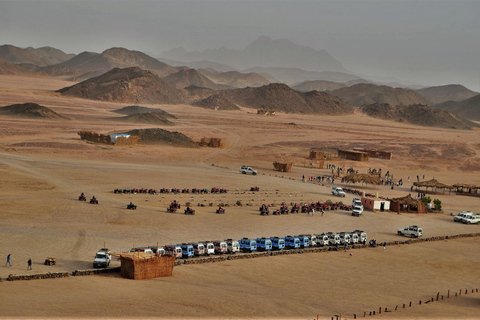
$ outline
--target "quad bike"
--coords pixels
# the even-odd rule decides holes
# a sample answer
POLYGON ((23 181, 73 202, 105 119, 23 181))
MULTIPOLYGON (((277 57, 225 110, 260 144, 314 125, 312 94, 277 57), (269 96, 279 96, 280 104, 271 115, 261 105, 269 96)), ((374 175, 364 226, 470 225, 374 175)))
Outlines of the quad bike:
POLYGON ((80 201, 86 201, 86 197, 84 195, 80 195, 78 199, 80 201))
POLYGON ((167 208, 167 212, 171 213, 175 213, 177 210, 178 209, 174 206, 171 206, 167 208))
POLYGON ((137 205, 136 205, 132 203, 131 203, 127 205, 127 209, 135 210, 137 209, 137 205))
POLYGON ((250 191, 254 192, 259 191, 259 187, 255 186, 257 187, 252 187, 251 186, 250 191))
POLYGON ((48 257, 47 257, 44 262, 44 265, 55 265, 56 263, 56 258, 48 257))
POLYGON ((300 207, 297 205, 293 205, 295 206, 292 206, 290 213, 299 213, 300 207))
POLYGON ((184 212, 184 214, 196 215, 195 214, 195 210, 190 208, 191 207, 187 207, 184 212))
POLYGON ((219 207, 216 211, 217 214, 225 214, 225 209, 220 207, 220 209, 219 207))
POLYGON ((91 204, 98 204, 98 199, 94 198, 91 198, 89 202, 91 204))
POLYGON ((269 215, 270 212, 267 207, 260 207, 259 212, 260 210, 260 215, 269 215))

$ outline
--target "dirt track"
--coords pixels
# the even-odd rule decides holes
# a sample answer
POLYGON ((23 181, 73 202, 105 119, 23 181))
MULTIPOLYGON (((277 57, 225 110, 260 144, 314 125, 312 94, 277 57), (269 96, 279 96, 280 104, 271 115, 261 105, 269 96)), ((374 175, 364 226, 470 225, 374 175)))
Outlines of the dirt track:
MULTIPOLYGON (((60 97, 48 92, 69 84, 63 81, 0 76, 0 105, 33 102, 47 106, 72 120, 31 120, 0 117, 0 172, 1 238, 0 258, 12 253, 12 267, 1 267, 0 276, 5 279, 9 273, 26 274, 26 260, 33 258, 33 272, 55 272, 89 268, 95 251, 105 244, 115 252, 136 246, 200 240, 266 236, 362 229, 380 242, 399 239, 394 230, 413 223, 422 226, 426 236, 478 232, 479 227, 453 223, 450 213, 466 210, 478 211, 479 198, 442 194, 432 195, 443 200, 444 214, 422 215, 366 212, 361 218, 352 218, 348 212, 339 211, 308 217, 304 214, 260 217, 256 210, 261 203, 301 202, 334 199, 330 194, 331 184, 317 185, 300 182, 301 174, 324 175, 330 171, 301 168, 310 147, 338 145, 384 146, 395 150, 392 161, 373 159, 367 163, 335 161, 365 172, 369 167, 392 171, 397 178, 434 177, 445 183, 480 183, 480 146, 479 131, 438 130, 376 120, 360 115, 337 117, 286 115, 267 117, 241 111, 218 112, 185 106, 156 106, 176 115, 175 125, 165 129, 179 131, 197 140, 203 137, 220 137, 226 142, 223 149, 197 149, 160 146, 116 147, 88 144, 78 139, 78 130, 94 130, 105 133, 150 127, 145 125, 121 124, 109 119, 118 115, 110 112, 126 105, 60 97), (161 188, 210 188, 214 186, 230 189, 226 195, 119 195, 112 192, 116 187, 161 188), (197 215, 167 214, 165 208, 174 198, 180 202, 205 203, 206 207, 195 207, 197 215), (272 162, 278 158, 296 163, 291 175, 272 171, 272 162), (253 206, 228 207, 226 215, 216 215, 209 203, 227 202, 231 205, 238 200, 253 206), (242 163, 253 165, 261 172, 259 176, 245 176, 236 172, 242 163), (76 201, 81 191, 100 200, 99 206, 76 201), (46 256, 57 256, 58 264, 52 268, 42 265, 46 256), (138 205, 138 211, 129 211, 124 208, 130 200, 138 205), (262 190, 254 194, 245 191, 256 184, 262 190)), ((476 239, 428 243, 417 245, 355 251, 353 257, 343 252, 235 261, 215 264, 182 266, 175 269, 173 278, 135 282, 110 276, 98 276, 25 282, 1 283, 2 317, 24 316, 29 317, 161 317, 306 318, 318 315, 325 319, 339 313, 351 316, 383 306, 390 307, 411 300, 426 299, 442 290, 480 287, 477 274, 480 242, 476 239)), ((387 318, 437 318, 478 317, 480 295, 473 294, 470 299, 464 297, 381 316, 387 318)), ((410 192, 410 182, 402 188, 370 187, 361 189, 387 196, 404 196, 410 192)), ((350 202, 353 197, 348 195, 344 202, 350 202)))

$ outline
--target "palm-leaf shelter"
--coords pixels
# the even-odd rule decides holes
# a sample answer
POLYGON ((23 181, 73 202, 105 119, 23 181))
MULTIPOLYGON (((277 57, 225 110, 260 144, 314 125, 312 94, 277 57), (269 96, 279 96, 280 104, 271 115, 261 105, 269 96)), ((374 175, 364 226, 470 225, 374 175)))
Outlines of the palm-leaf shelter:
POLYGON ((407 196, 399 198, 395 198, 390 200, 390 210, 398 213, 402 212, 415 213, 427 213, 427 205, 424 203, 411 197, 412 196, 408 195, 407 196))
POLYGON ((478 195, 478 191, 480 188, 480 186, 471 184, 456 184, 452 186, 456 189, 456 191, 457 193, 462 194, 474 195, 478 195))
POLYGON ((454 186, 444 184, 440 182, 435 179, 433 179, 426 181, 414 182, 413 184, 416 188, 417 191, 419 187, 420 188, 425 188, 427 192, 429 187, 430 188, 431 188, 433 192, 437 193, 437 189, 443 189, 444 193, 447 188, 450 191, 456 187, 452 187, 454 186))

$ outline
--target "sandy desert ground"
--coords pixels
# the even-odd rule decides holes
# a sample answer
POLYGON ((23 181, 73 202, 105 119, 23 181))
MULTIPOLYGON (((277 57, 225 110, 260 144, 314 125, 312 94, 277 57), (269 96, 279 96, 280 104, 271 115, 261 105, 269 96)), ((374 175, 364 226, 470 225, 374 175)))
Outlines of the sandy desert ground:
MULTIPOLYGON (((352 217, 348 211, 327 212, 323 215, 258 216, 257 209, 262 202, 269 203, 334 200, 330 193, 331 184, 302 183, 301 175, 328 175, 330 170, 303 168, 310 148, 367 146, 393 151, 393 160, 372 159, 364 163, 335 159, 337 165, 354 166, 360 173, 376 167, 394 173, 396 179, 403 178, 405 185, 392 190, 384 186, 353 186, 359 189, 389 197, 402 197, 411 191, 407 177, 435 178, 447 184, 462 183, 480 184, 480 132, 421 127, 373 119, 360 114, 341 117, 281 114, 274 117, 259 116, 248 110, 221 112, 185 106, 153 105, 176 115, 175 125, 163 129, 181 132, 197 140, 203 137, 223 138, 224 147, 220 149, 146 145, 123 147, 90 144, 80 140, 77 131, 84 130, 112 133, 153 126, 113 121, 119 115, 111 111, 130 105, 61 97, 53 91, 73 83, 59 79, 0 76, 0 106, 29 102, 39 103, 69 118, 65 120, 35 120, 0 116, 0 207, 0 259, 12 254, 12 267, 1 266, 0 317, 13 318, 241 318, 329 319, 340 312, 344 318, 382 307, 392 308, 410 301, 426 300, 442 291, 479 288, 480 237, 410 245, 354 250, 352 257, 344 251, 232 261, 212 264, 176 266, 173 277, 140 281, 125 280, 117 276, 72 277, 64 279, 9 282, 4 279, 10 274, 53 272, 90 268, 95 252, 105 244, 113 251, 127 250, 134 246, 217 239, 344 231, 362 229, 379 241, 398 240, 395 229, 416 223, 424 228, 424 237, 479 232, 480 226, 453 223, 450 213, 466 210, 480 212, 480 198, 441 193, 430 196, 443 200, 444 213, 425 215, 365 212, 361 218, 352 217), (112 192, 116 187, 161 188, 210 188, 214 186, 227 188, 229 193, 222 195, 119 195, 112 192), (173 199, 195 203, 196 215, 168 214, 165 209, 173 199), (216 215, 208 204, 223 202, 232 205, 238 200, 253 206, 228 207, 226 215, 216 215), (279 159, 294 163, 293 172, 284 174, 273 171, 272 162, 279 159), (237 172, 241 164, 253 165, 261 174, 248 177, 237 172), (99 206, 77 201, 81 191, 100 200, 99 206), (49 267, 41 263, 48 256, 57 257, 58 265, 49 267), (124 209, 129 200, 139 205, 136 212, 124 209), (33 271, 26 271, 28 257, 33 259, 33 271), (252 186, 260 186, 259 193, 245 192, 252 186)), ((475 293, 376 316, 383 319, 409 318, 480 319, 480 293, 475 293)), ((348 194, 344 201, 350 202, 354 196, 348 194)))

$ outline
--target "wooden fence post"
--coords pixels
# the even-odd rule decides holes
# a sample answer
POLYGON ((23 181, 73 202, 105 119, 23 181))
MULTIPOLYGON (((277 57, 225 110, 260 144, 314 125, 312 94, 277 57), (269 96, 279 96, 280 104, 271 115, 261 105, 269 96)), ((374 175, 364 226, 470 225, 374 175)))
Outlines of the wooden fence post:
POLYGON ((438 292, 437 294, 436 301, 440 300, 439 299, 439 297, 440 293, 438 292))
POLYGON ((448 299, 450 296, 450 290, 448 290, 447 297, 448 299))

